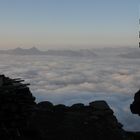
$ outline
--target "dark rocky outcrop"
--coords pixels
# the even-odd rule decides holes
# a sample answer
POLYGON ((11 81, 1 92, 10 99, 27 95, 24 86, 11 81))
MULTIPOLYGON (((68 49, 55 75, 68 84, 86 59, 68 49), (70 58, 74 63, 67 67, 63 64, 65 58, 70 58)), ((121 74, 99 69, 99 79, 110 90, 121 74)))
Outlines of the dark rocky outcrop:
POLYGON ((41 135, 44 140, 46 139, 53 140, 59 139, 64 140, 93 140, 91 139, 99 140, 104 139, 113 140, 111 139, 118 140, 124 140, 126 137, 124 130, 122 129, 122 125, 118 122, 116 118, 113 114, 113 112, 105 101, 96 101, 89 104, 91 105, 86 106, 83 104, 75 104, 70 107, 69 107, 62 105, 53 105, 49 102, 48 101, 40 103, 37 106, 38 110, 36 111, 36 115, 34 115, 30 122, 30 128, 35 130, 33 131, 40 131, 41 135))
POLYGON ((136 135, 133 133, 127 133, 122 129, 122 125, 118 122, 116 118, 113 114, 113 112, 105 101, 95 101, 90 103, 86 106, 80 103, 75 104, 69 107, 62 104, 58 105, 54 105, 48 101, 44 101, 40 103, 36 104, 35 99, 32 95, 28 87, 28 84, 22 84, 23 80, 17 79, 12 79, 8 78, 1 74, 0 79, 0 139, 3 140, 58 140, 56 139, 64 140, 100 140, 104 139, 111 140, 127 140, 128 136, 133 140, 136 135))
POLYGON ((135 93, 134 100, 132 104, 130 106, 131 111, 133 114, 137 114, 140 115, 140 89, 139 91, 135 93))
POLYGON ((34 103, 35 98, 32 95, 28 87, 26 86, 29 84, 24 84, 20 83, 24 80, 16 79, 11 79, 2 75, 0 75, 0 139, 4 138, 2 139, 6 140, 6 139, 10 140, 17 139, 23 136, 23 132, 25 128, 26 129, 28 124, 28 120, 32 113, 33 108, 35 105, 35 101, 34 103))

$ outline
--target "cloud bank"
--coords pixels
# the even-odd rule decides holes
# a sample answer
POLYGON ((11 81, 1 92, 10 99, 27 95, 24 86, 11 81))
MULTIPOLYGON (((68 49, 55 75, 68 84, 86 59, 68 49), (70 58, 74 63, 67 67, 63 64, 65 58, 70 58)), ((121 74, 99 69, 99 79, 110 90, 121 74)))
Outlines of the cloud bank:
POLYGON ((140 118, 136 115, 131 114, 129 107, 133 100, 134 94, 140 87, 140 74, 139 70, 140 62, 138 59, 125 59, 114 56, 110 56, 106 55, 103 57, 85 59, 85 58, 60 57, 44 56, 20 56, 0 55, 0 73, 14 78, 16 77, 20 77, 24 79, 31 84, 30 88, 35 97, 37 102, 44 100, 48 100, 56 104, 63 103, 67 105, 70 105, 74 103, 81 102, 87 105, 90 101, 99 100, 106 100, 114 111, 117 118, 124 126, 124 129, 134 131, 140 131, 140 118))

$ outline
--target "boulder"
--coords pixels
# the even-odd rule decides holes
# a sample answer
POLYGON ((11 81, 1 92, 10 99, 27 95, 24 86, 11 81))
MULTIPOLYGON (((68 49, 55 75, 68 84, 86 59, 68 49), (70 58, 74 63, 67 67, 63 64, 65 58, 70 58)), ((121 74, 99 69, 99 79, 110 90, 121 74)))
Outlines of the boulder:
POLYGON ((71 107, 71 109, 76 110, 80 110, 84 108, 84 104, 80 103, 75 103, 77 104, 73 104, 71 107))
POLYGON ((104 101, 96 101, 89 103, 90 107, 93 107, 95 111, 96 110, 110 110, 110 108, 106 102, 104 101))
POLYGON ((28 125, 28 121, 29 119, 32 114, 32 109, 34 105, 35 107, 35 99, 32 95, 28 87, 26 86, 29 84, 22 84, 20 79, 11 79, 2 75, 0 77, 0 133, 0 138, 5 140, 8 139, 8 140, 19 139, 22 137, 23 137, 24 130, 28 125))
POLYGON ((116 118, 113 114, 113 112, 105 101, 95 101, 89 104, 89 106, 85 106, 84 104, 79 103, 75 104, 70 107, 62 105, 59 105, 51 106, 50 110, 39 110, 39 112, 32 119, 30 124, 30 128, 34 128, 42 133, 42 137, 44 140, 48 139, 49 140, 55 140, 59 139, 63 140, 67 139, 68 140, 76 140, 74 139, 81 140, 94 140, 92 139, 99 140, 105 139, 110 140, 124 140, 126 139, 126 135, 124 130, 122 129, 122 125, 118 122, 116 118))
POLYGON ((135 93, 135 94, 133 103, 130 105, 131 112, 134 114, 136 114, 140 115, 140 90, 135 93))
POLYGON ((39 108, 45 110, 52 110, 53 108, 54 107, 52 103, 48 101, 44 101, 37 104, 38 109, 39 108))

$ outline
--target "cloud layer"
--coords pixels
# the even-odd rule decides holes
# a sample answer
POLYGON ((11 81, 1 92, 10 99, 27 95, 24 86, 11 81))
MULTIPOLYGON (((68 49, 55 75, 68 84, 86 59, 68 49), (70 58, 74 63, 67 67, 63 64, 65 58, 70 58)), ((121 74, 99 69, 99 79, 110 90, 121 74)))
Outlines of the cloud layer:
POLYGON ((124 125, 124 129, 129 130, 140 130, 140 118, 136 115, 131 114, 129 107, 133 100, 134 93, 140 88, 140 83, 139 85, 140 78, 140 74, 139 70, 140 62, 138 59, 125 59, 114 56, 105 55, 104 57, 92 58, 87 59, 83 58, 62 57, 40 56, 16 56, 0 55, 0 73, 3 73, 13 78, 18 77, 25 79, 25 81, 30 83, 32 92, 36 98, 37 102, 44 100, 48 100, 53 102, 55 104, 63 103, 67 105, 70 105, 74 103, 81 102, 87 105, 90 101, 99 100, 106 100, 114 111, 119 121, 124 125))

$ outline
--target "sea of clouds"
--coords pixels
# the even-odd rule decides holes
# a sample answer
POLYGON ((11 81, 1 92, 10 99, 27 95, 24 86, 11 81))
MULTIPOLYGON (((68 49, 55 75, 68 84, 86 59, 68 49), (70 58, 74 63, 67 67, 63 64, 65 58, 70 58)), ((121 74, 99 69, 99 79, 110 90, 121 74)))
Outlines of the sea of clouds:
POLYGON ((130 105, 133 101, 134 94, 140 87, 140 59, 121 58, 114 53, 114 54, 107 52, 104 53, 102 49, 101 51, 98 51, 98 57, 96 58, 80 57, 82 58, 76 57, 47 56, 33 55, 26 56, 12 55, 0 55, 0 73, 13 78, 17 78, 19 77, 23 79, 31 84, 30 88, 33 94, 36 98, 37 102, 45 100, 49 100, 55 104, 63 103, 67 105, 71 105, 78 102, 82 103, 87 104, 92 101, 99 100, 106 100, 107 102, 113 110, 119 121, 124 125, 124 129, 134 131, 140 131, 140 116, 134 115, 130 112, 130 105))

